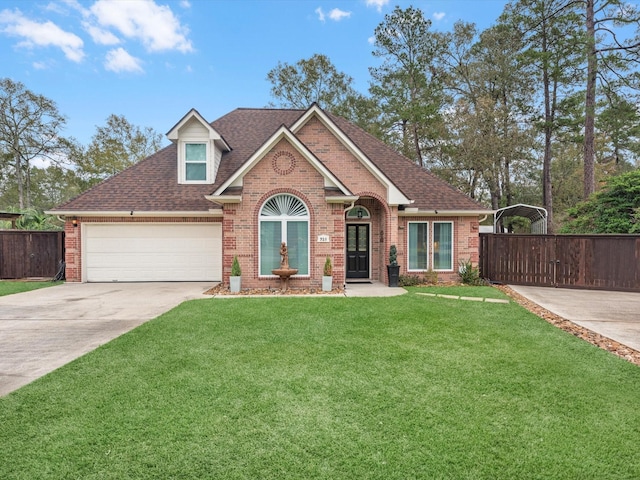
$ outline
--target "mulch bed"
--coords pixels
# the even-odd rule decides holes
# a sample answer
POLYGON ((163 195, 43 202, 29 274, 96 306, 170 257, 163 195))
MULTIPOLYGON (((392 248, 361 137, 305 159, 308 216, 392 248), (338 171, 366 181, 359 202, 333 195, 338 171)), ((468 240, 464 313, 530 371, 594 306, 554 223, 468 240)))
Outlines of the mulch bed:
POLYGON ((495 286, 515 301, 533 313, 555 326, 563 330, 600 348, 610 352, 636 365, 640 366, 640 351, 634 349, 609 338, 578 325, 551 312, 517 293, 507 286, 501 285, 495 286))
POLYGON ((246 289, 241 290, 239 293, 232 293, 227 286, 225 286, 221 283, 205 292, 206 295, 223 296, 230 296, 267 295, 271 296, 284 295, 330 295, 343 294, 344 290, 341 288, 335 288, 331 291, 324 291, 320 288, 290 288, 285 292, 278 288, 246 289))

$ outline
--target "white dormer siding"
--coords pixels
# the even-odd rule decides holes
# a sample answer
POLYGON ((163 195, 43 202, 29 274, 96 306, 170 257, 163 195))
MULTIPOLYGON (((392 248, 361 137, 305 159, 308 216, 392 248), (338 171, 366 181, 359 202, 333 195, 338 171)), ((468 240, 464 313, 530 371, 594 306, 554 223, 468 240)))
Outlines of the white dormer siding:
POLYGON ((178 171, 179 183, 214 183, 216 174, 213 158, 214 158, 213 151, 215 148, 212 141, 208 139, 208 132, 204 125, 192 118, 180 129, 178 143, 178 171))
POLYGON ((181 184, 211 184, 215 182, 223 151, 227 151, 231 149, 222 138, 202 117, 196 110, 192 109, 166 136, 177 145, 177 181, 181 184))

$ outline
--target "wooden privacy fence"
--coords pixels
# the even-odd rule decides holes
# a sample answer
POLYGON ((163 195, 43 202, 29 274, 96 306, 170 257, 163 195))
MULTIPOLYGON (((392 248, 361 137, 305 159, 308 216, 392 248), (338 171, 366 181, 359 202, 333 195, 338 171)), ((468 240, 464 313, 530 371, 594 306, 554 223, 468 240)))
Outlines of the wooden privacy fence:
POLYGON ((510 284, 632 291, 640 291, 640 235, 527 235, 505 234, 480 234, 480 273, 483 278, 496 282, 510 284))
POLYGON ((17 279, 33 277, 53 278, 58 270, 60 261, 64 259, 64 231, 37 231, 3 230, 0 233, 0 279, 17 279))

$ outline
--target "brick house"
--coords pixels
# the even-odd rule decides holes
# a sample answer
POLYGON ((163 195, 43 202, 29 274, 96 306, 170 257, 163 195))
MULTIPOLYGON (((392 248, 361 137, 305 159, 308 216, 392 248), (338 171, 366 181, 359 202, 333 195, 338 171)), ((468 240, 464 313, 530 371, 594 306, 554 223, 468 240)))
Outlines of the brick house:
POLYGON ((237 109, 210 123, 192 108, 167 134, 172 144, 49 212, 65 218, 67 281, 80 282, 131 281, 221 281, 228 284, 233 256, 238 256, 242 268, 242 288, 278 287, 278 279, 270 271, 279 265, 281 241, 287 242, 290 266, 298 269, 289 286, 319 288, 326 256, 333 260, 334 287, 356 279, 386 282, 389 247, 396 244, 402 274, 418 274, 432 268, 441 280, 456 280, 459 260, 478 261, 479 219, 492 212, 416 165, 358 127, 313 105, 307 110, 279 109, 237 109))

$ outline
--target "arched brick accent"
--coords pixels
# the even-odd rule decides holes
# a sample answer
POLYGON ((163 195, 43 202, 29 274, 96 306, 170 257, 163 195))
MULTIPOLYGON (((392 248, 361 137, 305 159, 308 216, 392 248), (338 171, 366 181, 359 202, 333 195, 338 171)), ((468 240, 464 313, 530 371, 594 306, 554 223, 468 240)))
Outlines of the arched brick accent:
MULTIPOLYGON (((366 197, 371 199, 380 206, 381 211, 378 218, 372 217, 372 227, 377 219, 379 228, 375 231, 371 230, 372 257, 371 261, 372 269, 370 273, 373 280, 386 281, 386 270, 385 266, 387 262, 388 252, 390 245, 395 241, 397 244, 398 226, 398 222, 397 215, 380 194, 372 191, 361 191, 353 193, 361 198, 366 197), (379 230, 383 231, 382 242, 381 240, 379 230)), ((399 250, 399 258, 400 254, 401 245, 397 245, 399 250)), ((355 204, 364 203, 364 201, 360 201, 355 204)), ((345 216, 345 224, 347 220, 345 216)))

